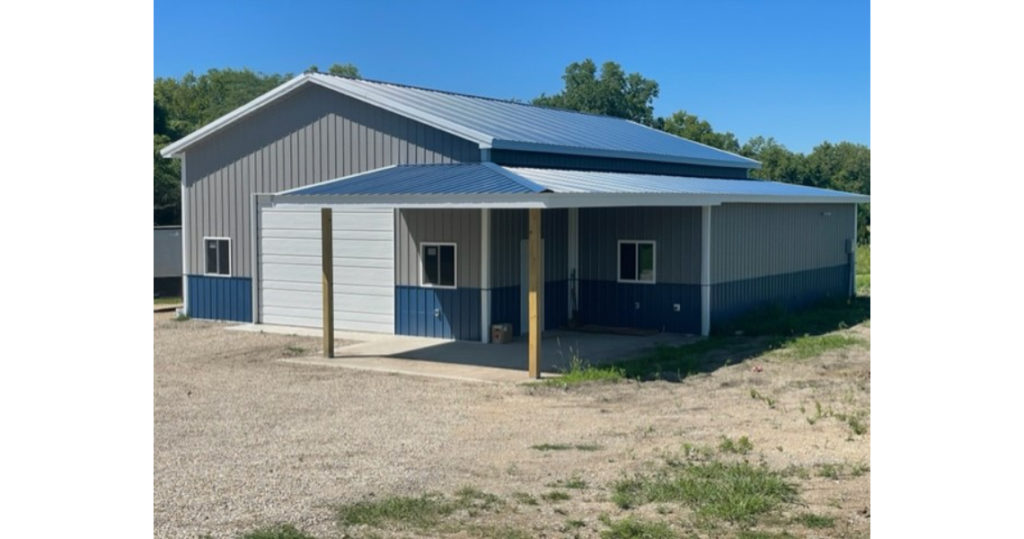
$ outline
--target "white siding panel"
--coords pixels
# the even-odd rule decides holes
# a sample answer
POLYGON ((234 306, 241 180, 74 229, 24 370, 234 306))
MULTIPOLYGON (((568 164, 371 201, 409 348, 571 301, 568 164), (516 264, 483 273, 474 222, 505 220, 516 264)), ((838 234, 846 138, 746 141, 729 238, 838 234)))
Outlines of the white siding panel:
MULTIPOLYGON (((334 278, 335 326, 340 330, 394 333, 394 217, 391 209, 353 210, 335 208, 333 215, 334 278)), ((285 208, 268 207, 261 210, 260 252, 260 309, 263 323, 312 327, 321 327, 320 207, 298 208, 292 206, 285 208)))

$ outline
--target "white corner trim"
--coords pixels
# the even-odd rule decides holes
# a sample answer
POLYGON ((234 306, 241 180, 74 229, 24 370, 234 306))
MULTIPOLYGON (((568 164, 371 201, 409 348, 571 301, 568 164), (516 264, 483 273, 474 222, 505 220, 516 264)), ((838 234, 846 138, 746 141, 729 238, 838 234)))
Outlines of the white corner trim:
POLYGON ((481 343, 490 343, 491 309, 491 295, 490 254, 490 244, 491 210, 485 208, 480 210, 481 217, 480 228, 481 239, 480 248, 480 274, 481 310, 480 314, 481 328, 481 343))
POLYGON ((701 216, 701 230, 702 234, 701 247, 701 335, 707 337, 710 333, 711 293, 711 206, 703 206, 701 216))

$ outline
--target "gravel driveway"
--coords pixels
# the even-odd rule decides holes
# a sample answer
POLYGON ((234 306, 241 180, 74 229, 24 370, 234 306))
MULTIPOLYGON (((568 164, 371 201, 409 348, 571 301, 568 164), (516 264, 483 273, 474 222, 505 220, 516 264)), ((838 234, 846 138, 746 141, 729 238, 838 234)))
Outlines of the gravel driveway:
MULTIPOLYGON (((265 524, 288 522, 322 538, 342 535, 332 517, 331 505, 388 495, 450 492, 468 484, 504 496, 519 491, 541 493, 545 484, 577 473, 592 485, 603 485, 686 443, 717 444, 721 436, 748 436, 765 460, 773 466, 869 461, 870 433, 852 438, 847 427, 839 421, 808 422, 801 408, 816 400, 865 409, 869 406, 867 350, 844 351, 811 364, 766 365, 756 372, 746 363, 680 382, 624 383, 567 391, 510 384, 493 385, 291 364, 275 360, 316 350, 318 339, 225 331, 223 324, 192 320, 177 323, 168 313, 155 316, 155 417, 154 524, 156 537, 231 537, 265 524), (537 451, 530 446, 543 443, 598 444, 598 451, 537 451), (752 387, 779 400, 772 409, 750 395, 752 387)), ((869 474, 839 481, 811 476, 803 484, 806 507, 841 517, 836 534, 867 534, 869 474)), ((562 511, 579 511, 589 526, 596 521, 597 510, 616 513, 605 492, 595 490, 567 502, 562 511)), ((567 518, 543 505, 516 524, 536 527, 567 518)), ((581 536, 590 536, 596 528, 583 528, 581 536)))

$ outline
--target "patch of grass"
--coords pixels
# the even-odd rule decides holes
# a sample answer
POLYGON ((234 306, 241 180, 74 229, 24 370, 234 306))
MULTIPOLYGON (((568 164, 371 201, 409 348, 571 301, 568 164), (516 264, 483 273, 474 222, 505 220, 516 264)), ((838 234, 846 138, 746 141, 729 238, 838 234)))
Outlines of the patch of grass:
MULTIPOLYGON (((687 442, 682 445, 683 455, 686 460, 710 460, 714 455, 714 451, 711 447, 699 445, 695 445, 687 442)), ((674 459, 668 459, 669 464, 673 466, 674 459)))
POLYGON ((154 298, 154 305, 167 305, 182 304, 182 298, 180 297, 169 296, 171 297, 164 297, 154 298))
POLYGON ((766 403, 770 407, 768 408, 774 409, 776 404, 776 400, 774 398, 768 397, 759 393, 756 389, 751 388, 750 392, 751 398, 756 400, 760 400, 766 403))
POLYGON ((547 485, 548 487, 557 488, 580 489, 585 489, 588 485, 586 481, 581 478, 578 474, 575 474, 568 479, 555 481, 547 485))
POLYGON ((601 521, 610 529, 602 531, 600 535, 602 539, 672 539, 679 536, 665 522, 645 520, 634 516, 630 516, 615 522, 606 517, 601 521))
POLYGON ((306 349, 295 345, 289 345, 285 347, 285 355, 292 357, 302 355, 306 353, 306 349))
POLYGON ((539 503, 537 499, 532 495, 528 493, 522 492, 514 492, 512 495, 513 499, 517 502, 524 505, 538 505, 539 503))
POLYGON ((541 498, 549 502, 553 502, 569 500, 572 497, 564 491, 554 490, 547 493, 541 495, 541 498))
POLYGON ((248 532, 240 536, 243 539, 315 539, 315 537, 304 532, 296 528, 290 524, 280 524, 263 528, 248 532))
POLYGON ((816 476, 837 480, 841 478, 843 468, 841 464, 826 463, 817 465, 816 476))
POLYGON ((865 343, 863 339, 849 335, 837 334, 826 334, 824 335, 806 335, 789 340, 784 346, 783 349, 787 354, 798 359, 804 359, 819 356, 828 351, 840 349, 865 343))
POLYGON ((575 519, 569 519, 564 522, 563 531, 567 531, 573 529, 577 529, 585 527, 585 522, 581 520, 575 519))
POLYGON ((601 445, 590 443, 584 444, 578 444, 574 445, 574 449, 581 451, 597 451, 603 448, 601 445))
POLYGON ((794 518, 793 521, 802 525, 808 528, 820 529, 823 528, 832 528, 835 524, 835 520, 833 517, 810 513, 804 513, 794 518))
POLYGON ((357 502, 339 507, 335 513, 340 523, 348 525, 365 525, 376 527, 391 524, 398 524, 420 529, 429 528, 438 525, 441 518, 454 512, 457 506, 438 495, 425 495, 418 497, 391 497, 379 500, 357 502))
POLYGON ((855 281, 856 293, 861 296, 870 296, 871 280, 870 274, 860 274, 858 269, 858 273, 855 277, 855 281))
POLYGON ((755 466, 748 463, 731 463, 712 462, 708 463, 689 463, 667 469, 653 475, 638 475, 614 483, 612 501, 624 509, 650 503, 680 502, 692 507, 699 516, 737 523, 750 523, 759 515, 773 510, 782 504, 796 501, 797 488, 780 473, 772 471, 763 465, 755 466))
POLYGON ((737 539, 794 539, 794 536, 786 531, 778 532, 747 530, 743 530, 736 535, 737 539))
POLYGON ((590 383, 614 383, 624 379, 624 374, 621 368, 610 366, 597 367, 589 364, 576 354, 570 359, 569 368, 558 377, 540 381, 541 385, 566 388, 590 383))
POLYGON ((189 316, 183 313, 179 313, 175 316, 174 320, 178 322, 181 322, 189 320, 190 318, 189 316))
POLYGON ((753 445, 749 440, 747 436, 743 436, 735 441, 726 436, 722 436, 722 440, 719 445, 719 449, 722 453, 743 454, 748 454, 753 449, 753 445))
POLYGON ((417 497, 407 497, 399 496, 376 500, 363 501, 341 506, 336 509, 337 520, 344 525, 367 525, 373 527, 391 526, 404 527, 423 530, 438 526, 443 518, 459 510, 468 511, 472 517, 478 512, 492 510, 503 503, 499 497, 472 487, 464 487, 455 493, 455 498, 449 498, 436 494, 428 494, 417 497))
POLYGON ((855 477, 859 477, 870 471, 869 465, 865 463, 858 463, 851 466, 851 475, 855 477))
POLYGON ((856 255, 856 275, 870 275, 870 245, 858 245, 856 255))

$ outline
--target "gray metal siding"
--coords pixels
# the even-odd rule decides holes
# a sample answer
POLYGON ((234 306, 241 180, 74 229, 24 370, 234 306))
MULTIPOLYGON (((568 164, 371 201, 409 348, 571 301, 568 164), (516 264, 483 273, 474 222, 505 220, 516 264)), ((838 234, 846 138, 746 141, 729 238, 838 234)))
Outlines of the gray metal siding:
POLYGON ((627 159, 572 155, 538 152, 532 152, 505 150, 491 150, 491 160, 499 165, 516 167, 552 168, 594 171, 623 172, 717 178, 747 179, 747 169, 740 168, 708 166, 627 159))
MULTIPOLYGON (((490 256, 491 288, 521 285, 520 266, 520 242, 527 239, 528 221, 528 210, 506 210, 496 209, 491 211, 491 233, 490 256)), ((544 274, 546 282, 568 279, 568 210, 562 209, 542 210, 541 218, 542 238, 544 242, 544 274)))
POLYGON ((642 208, 584 208, 579 210, 579 266, 580 280, 618 281, 618 240, 656 240, 656 282, 661 283, 700 284, 701 209, 692 207, 646 207, 642 208))
POLYGON ((724 204, 711 208, 711 267, 713 284, 830 267, 848 264, 847 242, 854 239, 854 206, 850 204, 724 204))
POLYGON ((479 161, 479 150, 476 144, 320 87, 309 86, 189 148, 186 155, 185 203, 189 205, 188 217, 189 273, 202 274, 204 269, 202 238, 206 236, 231 237, 232 275, 250 276, 250 200, 253 192, 271 193, 394 164, 433 164, 479 161))
POLYGON ((419 245, 424 242, 457 243, 457 270, 456 283, 458 288, 480 288, 480 228, 481 217, 480 210, 467 210, 405 209, 396 211, 395 282, 397 286, 420 286, 420 258, 419 245))

